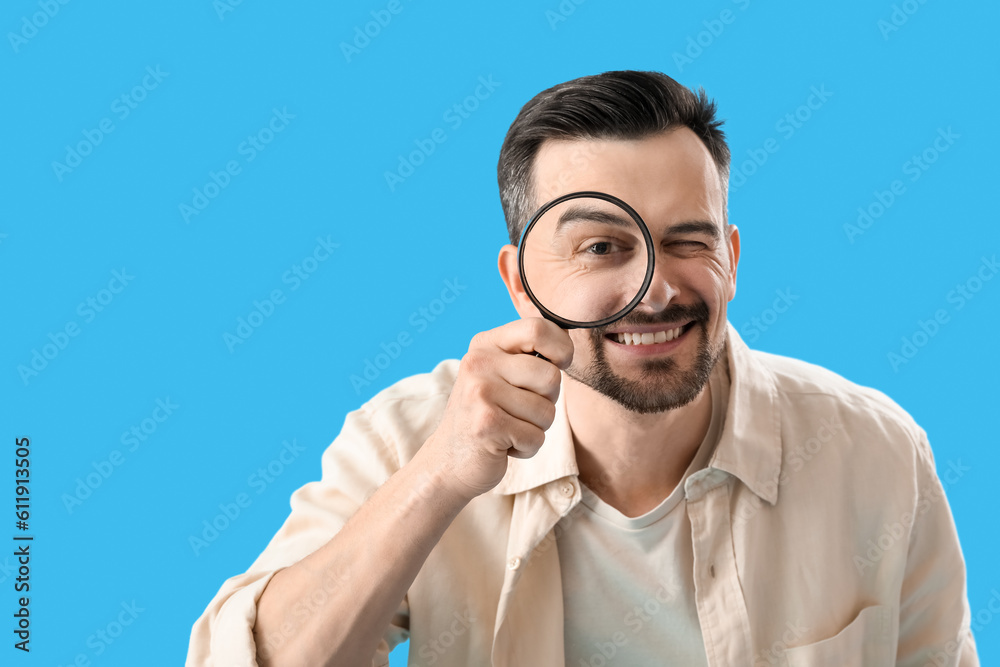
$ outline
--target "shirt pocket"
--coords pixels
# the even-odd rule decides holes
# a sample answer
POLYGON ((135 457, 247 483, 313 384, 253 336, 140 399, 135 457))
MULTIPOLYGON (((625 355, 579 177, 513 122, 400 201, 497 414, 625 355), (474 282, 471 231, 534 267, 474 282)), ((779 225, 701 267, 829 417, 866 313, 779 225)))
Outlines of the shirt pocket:
POLYGON ((851 623, 833 637, 812 644, 785 649, 785 655, 788 667, 876 667, 891 666, 894 660, 892 610, 887 606, 878 605, 864 608, 851 623))

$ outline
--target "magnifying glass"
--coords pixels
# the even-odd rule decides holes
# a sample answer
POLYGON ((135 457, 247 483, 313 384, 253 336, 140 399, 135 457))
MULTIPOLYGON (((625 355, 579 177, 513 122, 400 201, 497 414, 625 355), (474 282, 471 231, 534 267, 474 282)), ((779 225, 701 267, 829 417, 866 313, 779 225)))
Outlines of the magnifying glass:
POLYGON ((561 196, 545 204, 533 215, 522 234, 518 248, 520 278, 528 296, 544 317, 566 329, 600 327, 616 321, 628 314, 642 300, 652 281, 654 266, 653 242, 647 226, 635 210, 621 199, 602 192, 580 191, 561 196))

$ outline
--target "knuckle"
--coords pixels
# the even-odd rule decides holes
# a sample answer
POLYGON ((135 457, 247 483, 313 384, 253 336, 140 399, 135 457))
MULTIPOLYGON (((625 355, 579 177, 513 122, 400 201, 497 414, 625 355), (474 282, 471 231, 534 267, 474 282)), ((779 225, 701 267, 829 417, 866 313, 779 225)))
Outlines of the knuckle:
POLYGON ((546 387, 550 390, 556 390, 561 384, 562 376, 559 368, 550 363, 546 365, 546 369, 544 372, 544 376, 542 379, 546 387))
POLYGON ((538 428, 533 427, 526 430, 520 437, 519 442, 522 450, 526 450, 533 454, 541 447, 544 441, 544 431, 538 428))
POLYGON ((487 355, 479 350, 475 350, 471 349, 462 359, 460 363, 460 371, 464 369, 466 373, 473 374, 481 374, 487 370, 489 363, 487 355))
POLYGON ((556 409, 554 403, 547 401, 545 401, 541 409, 540 422, 543 424, 542 429, 547 430, 554 422, 556 414, 556 409))
POLYGON ((546 331, 548 322, 541 318, 533 318, 526 321, 528 322, 527 326, 529 335, 537 338, 542 336, 546 331))
POLYGON ((503 427, 504 418, 499 409, 492 407, 486 407, 479 412, 475 420, 477 435, 482 436, 490 436, 503 427))
POLYGON ((479 332, 472 337, 469 348, 471 352, 475 348, 479 348, 485 346, 488 342, 488 334, 485 332, 479 332))
POLYGON ((488 385, 481 381, 477 381, 471 383, 466 392, 467 397, 473 402, 487 405, 492 403, 491 399, 492 393, 488 385))

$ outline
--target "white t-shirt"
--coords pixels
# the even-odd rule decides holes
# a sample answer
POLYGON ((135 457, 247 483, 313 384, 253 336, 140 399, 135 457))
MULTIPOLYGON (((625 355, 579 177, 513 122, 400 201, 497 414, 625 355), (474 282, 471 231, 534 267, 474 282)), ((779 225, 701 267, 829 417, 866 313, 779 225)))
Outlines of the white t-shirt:
POLYGON ((562 520, 557 545, 561 569, 564 609, 564 636, 567 667, 647 667, 651 665, 708 665, 697 613, 693 574, 694 561, 690 526, 684 495, 684 482, 688 476, 706 466, 720 437, 730 387, 725 360, 720 360, 709 379, 712 413, 709 430, 678 485, 655 509, 631 519, 601 500, 592 490, 581 484, 582 504, 562 520))

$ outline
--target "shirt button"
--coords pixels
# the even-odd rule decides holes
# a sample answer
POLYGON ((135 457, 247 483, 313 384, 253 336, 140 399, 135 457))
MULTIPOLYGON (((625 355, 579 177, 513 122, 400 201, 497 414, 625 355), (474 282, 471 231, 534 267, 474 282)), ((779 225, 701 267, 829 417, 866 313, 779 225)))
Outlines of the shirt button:
POLYGON ((575 486, 571 483, 567 482, 560 486, 560 491, 563 495, 567 497, 571 497, 575 492, 575 486))
POLYGON ((508 562, 508 568, 511 570, 517 570, 521 563, 521 558, 516 556, 511 558, 508 562))

